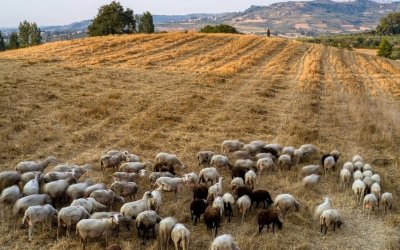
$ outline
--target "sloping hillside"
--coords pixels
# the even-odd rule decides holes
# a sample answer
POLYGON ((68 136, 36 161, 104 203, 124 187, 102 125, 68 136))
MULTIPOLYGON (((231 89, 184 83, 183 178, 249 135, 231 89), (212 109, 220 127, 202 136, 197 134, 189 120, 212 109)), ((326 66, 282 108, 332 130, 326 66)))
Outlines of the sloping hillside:
MULTIPOLYGON (((320 148, 320 154, 338 148, 342 153, 335 173, 323 176, 320 185, 314 190, 304 190, 297 173, 299 168, 306 164, 319 164, 319 157, 288 172, 264 174, 257 184, 257 188, 267 189, 273 197, 288 192, 294 195, 302 205, 300 212, 290 212, 284 222, 283 231, 257 234, 256 212, 246 216, 246 223, 240 227, 240 216, 235 208, 233 223, 223 220, 219 233, 232 233, 242 249, 400 249, 399 227, 400 221, 398 205, 394 207, 386 221, 381 218, 381 211, 373 213, 369 222, 355 203, 351 189, 342 191, 338 182, 338 173, 341 165, 355 154, 361 154, 382 177, 382 189, 393 193, 398 201, 400 197, 399 149, 400 143, 399 111, 400 79, 400 63, 351 51, 288 40, 247 35, 209 35, 193 33, 171 33, 148 35, 112 36, 52 43, 30 48, 0 53, 0 170, 11 169, 22 160, 38 160, 54 154, 61 162, 81 164, 92 163, 95 169, 87 176, 99 181, 110 182, 101 178, 98 161, 102 154, 111 149, 126 149, 137 154, 144 160, 153 161, 157 152, 170 152, 179 155, 190 171, 199 171, 196 160, 197 151, 204 150, 219 152, 221 142, 226 139, 239 139, 245 142, 260 140, 296 146, 312 142, 320 148), (324 195, 331 196, 335 207, 342 211, 345 223, 342 229, 320 236, 318 223, 312 222, 310 210, 321 201, 324 195)), ((27 229, 20 229, 19 220, 7 218, 0 228, 0 245, 8 249, 68 249, 78 247, 80 243, 76 235, 56 241, 56 231, 36 229, 33 243, 28 243, 27 229)), ((207 249, 212 239, 202 220, 196 228, 191 224, 188 208, 192 197, 190 191, 186 190, 179 203, 174 202, 173 194, 167 194, 161 213, 162 218, 173 214, 191 230, 191 249, 207 249)), ((124 248, 157 249, 157 243, 152 241, 141 247, 135 229, 129 233, 123 228, 118 241, 115 236, 110 237, 110 244, 117 243, 124 248)), ((224 179, 224 189, 229 190, 230 174, 221 169, 224 179)), ((138 198, 148 189, 147 180, 141 180, 138 198)), ((100 243, 91 240, 89 249, 99 249, 100 243)))

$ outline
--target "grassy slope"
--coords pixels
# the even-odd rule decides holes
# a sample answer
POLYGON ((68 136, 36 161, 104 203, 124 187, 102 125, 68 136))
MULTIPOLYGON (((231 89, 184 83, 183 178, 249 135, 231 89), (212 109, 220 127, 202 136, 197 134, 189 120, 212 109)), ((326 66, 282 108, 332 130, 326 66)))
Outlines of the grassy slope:
MULTIPOLYGON (((20 160, 41 159, 49 155, 55 155, 63 162, 82 164, 91 162, 96 168, 89 176, 101 182, 98 159, 107 150, 117 148, 126 149, 139 155, 145 160, 153 160, 158 152, 164 151, 178 154, 191 170, 198 171, 195 154, 200 150, 213 150, 218 153, 222 140, 235 138, 248 142, 256 139, 296 146, 306 143, 314 143, 324 152, 337 148, 342 152, 341 165, 354 154, 361 154, 382 177, 382 188, 395 194, 398 201, 400 193, 398 165, 400 161, 397 149, 400 145, 399 108, 400 65, 392 61, 340 49, 274 38, 267 39, 255 36, 187 34, 186 33, 122 36, 69 41, 48 44, 32 48, 0 53, 0 169, 12 169, 20 160)), ((324 176, 318 189, 304 192, 296 170, 289 173, 264 175, 257 186, 269 190, 273 197, 281 193, 290 192, 302 203, 300 213, 290 213, 284 224, 284 231, 257 236, 256 213, 247 216, 247 222, 241 227, 237 210, 232 224, 223 221, 220 233, 233 233, 242 249, 308 248, 329 249, 398 249, 400 217, 397 205, 387 221, 383 221, 376 212, 368 222, 355 205, 351 190, 341 191, 338 181, 338 171, 330 176, 324 176), (345 222, 343 229, 320 237, 318 225, 311 220, 310 211, 325 195, 330 195, 336 208, 342 211, 345 222)), ((15 225, 15 220, 8 219, 0 228, 0 244, 7 248, 43 248, 66 249, 79 246, 78 237, 55 241, 55 231, 42 233, 39 226, 33 243, 28 245, 27 230, 15 225)), ((205 249, 212 239, 202 222, 195 228, 191 225, 188 210, 191 196, 187 189, 179 205, 169 200, 174 196, 168 193, 160 216, 174 215, 192 231, 191 243, 192 249, 205 249)), ((118 240, 113 236, 110 241, 126 248, 140 246, 135 231, 130 233, 124 231, 118 240)), ((146 181, 142 179, 140 195, 147 189, 146 181)), ((229 174, 222 172, 226 179, 224 187, 228 188, 229 174)), ((151 241, 146 248, 156 249, 157 244, 151 241)), ((92 242, 90 246, 95 250, 99 245, 92 242)))

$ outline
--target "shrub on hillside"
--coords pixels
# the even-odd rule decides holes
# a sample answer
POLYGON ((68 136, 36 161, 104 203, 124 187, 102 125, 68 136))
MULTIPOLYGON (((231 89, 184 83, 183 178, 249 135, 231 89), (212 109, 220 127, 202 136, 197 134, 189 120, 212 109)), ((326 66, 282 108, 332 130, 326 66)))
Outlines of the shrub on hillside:
POLYGON ((205 27, 201 28, 200 32, 205 33, 229 33, 238 34, 239 32, 233 27, 229 25, 224 24, 220 24, 215 26, 207 25, 205 27))

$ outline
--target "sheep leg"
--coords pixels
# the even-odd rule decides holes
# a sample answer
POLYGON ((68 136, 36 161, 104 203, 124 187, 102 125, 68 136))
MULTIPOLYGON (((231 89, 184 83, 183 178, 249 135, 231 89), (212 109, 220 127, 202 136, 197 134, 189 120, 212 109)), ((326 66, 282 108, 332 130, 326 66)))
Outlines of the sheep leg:
POLYGON ((264 226, 262 223, 260 226, 259 224, 259 233, 260 235, 264 226))
POLYGON ((274 235, 275 233, 275 228, 274 230, 275 223, 273 221, 272 226, 272 231, 274 235))
POLYGON ((32 241, 33 225, 29 225, 28 234, 30 243, 32 241))
POLYGON ((243 224, 245 213, 246 212, 243 212, 241 222, 241 224, 243 224))
POLYGON ((323 224, 322 226, 321 224, 320 229, 321 235, 323 232, 323 224))
POLYGON ((217 235, 218 227, 218 223, 215 227, 215 238, 217 235))
POLYGON ((141 239, 140 231, 139 227, 137 227, 137 231, 139 239, 141 239))
POLYGON ((333 230, 334 232, 336 228, 336 223, 334 223, 333 230))
POLYGON ((155 239, 155 227, 154 225, 152 229, 153 235, 153 239, 155 239))
POLYGON ((329 227, 325 225, 325 235, 326 235, 328 228, 329 227))

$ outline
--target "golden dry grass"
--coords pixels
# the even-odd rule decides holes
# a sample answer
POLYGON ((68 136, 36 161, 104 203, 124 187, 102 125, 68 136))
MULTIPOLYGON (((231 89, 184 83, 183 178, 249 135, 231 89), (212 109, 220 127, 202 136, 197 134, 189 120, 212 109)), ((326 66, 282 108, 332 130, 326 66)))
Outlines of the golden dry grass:
MULTIPOLYGON (((157 153, 163 151, 177 154, 194 171, 200 171, 196 164, 196 153, 201 150, 213 150, 218 153, 223 139, 238 139, 248 142, 257 139, 289 145, 298 146, 304 143, 314 143, 324 152, 337 148, 342 152, 341 165, 354 154, 361 154, 382 177, 382 189, 393 193, 398 201, 400 193, 399 155, 397 150, 400 145, 399 110, 400 65, 393 61, 343 50, 282 39, 243 35, 209 35, 193 33, 172 33, 168 34, 115 36, 51 43, 31 48, 0 53, 0 169, 12 169, 18 161, 42 159, 49 155, 54 155, 63 162, 80 164, 91 163, 96 168, 89 176, 101 182, 98 159, 108 149, 126 149, 139 155, 143 160, 153 160, 157 153)), ((290 213, 284 223, 284 229, 275 233, 257 235, 256 213, 247 216, 245 225, 240 226, 237 210, 232 224, 223 221, 220 233, 231 233, 243 249, 400 249, 399 232, 400 218, 397 204, 385 222, 376 211, 369 222, 361 214, 361 208, 355 206, 351 190, 341 191, 338 182, 338 171, 330 176, 324 176, 317 190, 306 191, 302 188, 296 170, 289 173, 263 175, 256 187, 268 189, 272 196, 288 192, 294 195, 302 204, 300 213, 290 213), (330 229, 327 236, 320 236, 318 224, 311 220, 310 210, 321 201, 324 195, 330 195, 336 208, 342 211, 345 222, 344 227, 334 233, 330 229)), ((14 249, 67 249, 80 247, 78 236, 56 242, 54 230, 42 233, 39 224, 32 244, 28 243, 27 230, 19 228, 20 219, 3 220, 0 239, 1 248, 14 249)), ((187 189, 179 204, 171 201, 174 195, 168 194, 161 212, 162 216, 174 215, 191 229, 191 249, 207 249, 212 239, 202 221, 196 228, 191 225, 188 209, 191 196, 187 189)), ((118 239, 111 237, 111 243, 118 243, 124 248, 157 249, 157 242, 148 242, 145 248, 140 245, 135 232, 124 231, 118 239)), ((147 183, 142 179, 140 195, 146 190, 147 183)), ((101 245, 92 241, 89 248, 96 249, 101 245)), ((228 173, 223 172, 227 183, 230 179, 228 173)))

